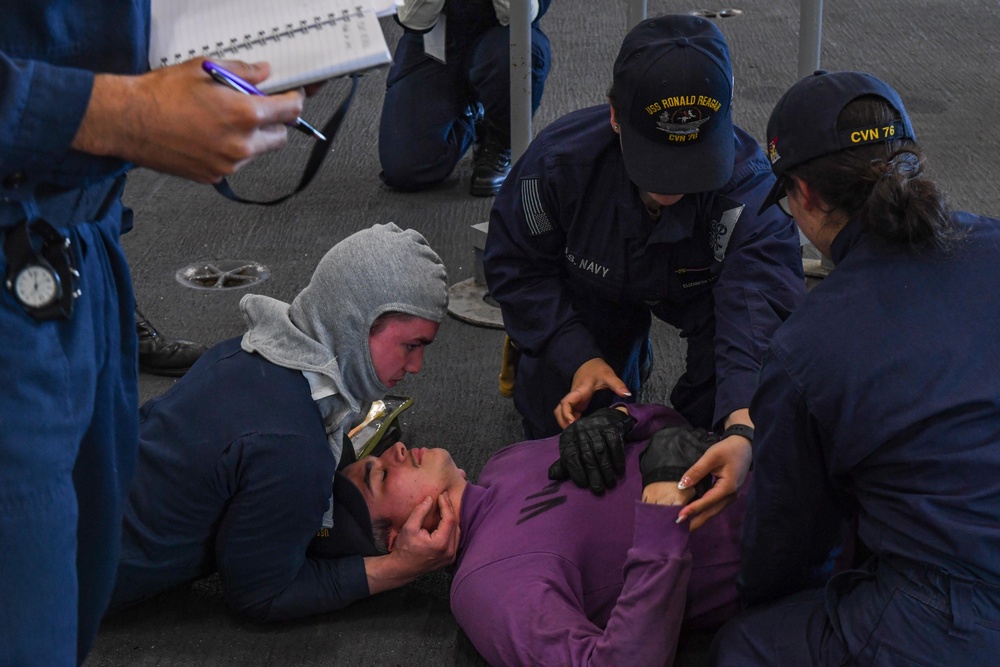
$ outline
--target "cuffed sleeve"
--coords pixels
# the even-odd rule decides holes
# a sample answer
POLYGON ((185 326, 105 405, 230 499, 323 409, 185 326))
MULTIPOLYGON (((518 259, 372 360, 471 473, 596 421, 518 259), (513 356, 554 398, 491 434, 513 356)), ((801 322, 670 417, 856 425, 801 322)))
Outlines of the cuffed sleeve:
POLYGON ((39 61, 12 59, 0 52, 0 165, 0 177, 16 171, 23 173, 30 182, 39 180, 64 159, 76 134, 87 108, 93 86, 94 74, 86 70, 55 66, 39 61))
POLYGON ((832 568, 831 551, 842 539, 844 524, 837 495, 828 474, 821 445, 822 436, 803 396, 774 355, 769 355, 758 392, 751 407, 755 422, 759 425, 754 444, 754 474, 750 480, 750 488, 741 544, 742 566, 739 582, 741 596, 746 604, 755 605, 775 600, 791 593, 822 585, 832 568))

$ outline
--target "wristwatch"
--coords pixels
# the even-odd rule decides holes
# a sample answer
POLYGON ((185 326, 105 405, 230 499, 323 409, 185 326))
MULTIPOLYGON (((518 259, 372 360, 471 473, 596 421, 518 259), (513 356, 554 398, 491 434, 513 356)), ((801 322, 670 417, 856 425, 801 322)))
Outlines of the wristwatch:
POLYGON ((754 429, 750 426, 742 424, 733 424, 725 429, 721 434, 720 439, 724 439, 730 436, 735 435, 743 436, 752 443, 754 438, 754 429))
POLYGON ((32 263, 22 267, 12 279, 8 279, 8 287, 18 302, 25 308, 37 310, 48 308, 59 300, 62 295, 62 287, 60 278, 48 263, 32 263))

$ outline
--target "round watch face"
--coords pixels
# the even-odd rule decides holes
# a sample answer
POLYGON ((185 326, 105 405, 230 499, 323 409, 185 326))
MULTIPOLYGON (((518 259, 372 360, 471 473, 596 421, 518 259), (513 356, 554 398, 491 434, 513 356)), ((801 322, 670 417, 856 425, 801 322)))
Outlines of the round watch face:
POLYGON ((48 267, 33 264, 25 267, 19 272, 14 281, 14 291, 18 299, 26 306, 34 308, 40 308, 50 305, 59 297, 59 279, 48 267))

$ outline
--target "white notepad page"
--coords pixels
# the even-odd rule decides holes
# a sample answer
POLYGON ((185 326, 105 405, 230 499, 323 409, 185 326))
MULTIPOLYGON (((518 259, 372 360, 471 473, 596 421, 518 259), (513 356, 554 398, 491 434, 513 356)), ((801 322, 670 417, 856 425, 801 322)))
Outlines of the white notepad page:
MULTIPOLYGON (((152 21, 149 61, 153 69, 201 56, 215 60, 269 61, 272 76, 257 87, 267 93, 289 89, 385 64, 392 60, 372 0, 151 0, 152 21)), ((382 11, 388 11, 386 0, 374 0, 382 11)))

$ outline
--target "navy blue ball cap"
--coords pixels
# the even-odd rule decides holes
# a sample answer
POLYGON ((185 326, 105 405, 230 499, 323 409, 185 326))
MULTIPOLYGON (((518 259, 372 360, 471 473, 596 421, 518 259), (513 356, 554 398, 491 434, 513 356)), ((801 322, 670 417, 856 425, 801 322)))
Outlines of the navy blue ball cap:
POLYGON ((614 66, 613 89, 616 116, 619 123, 624 163, 630 179, 642 190, 657 194, 681 194, 710 191, 721 187, 730 179, 734 162, 735 145, 731 113, 733 93, 733 79, 729 50, 722 33, 709 20, 689 15, 669 15, 645 20, 634 27, 625 37, 614 66))
POLYGON ((766 152, 777 180, 761 208, 761 213, 784 196, 786 181, 782 176, 790 169, 816 158, 843 150, 870 144, 901 139, 916 140, 913 128, 898 93, 883 81, 867 73, 852 71, 829 72, 820 70, 796 83, 781 97, 770 116, 767 127, 766 152), (838 119, 845 106, 863 96, 874 96, 882 98, 899 114, 900 120, 887 126, 870 126, 838 130, 838 119))

